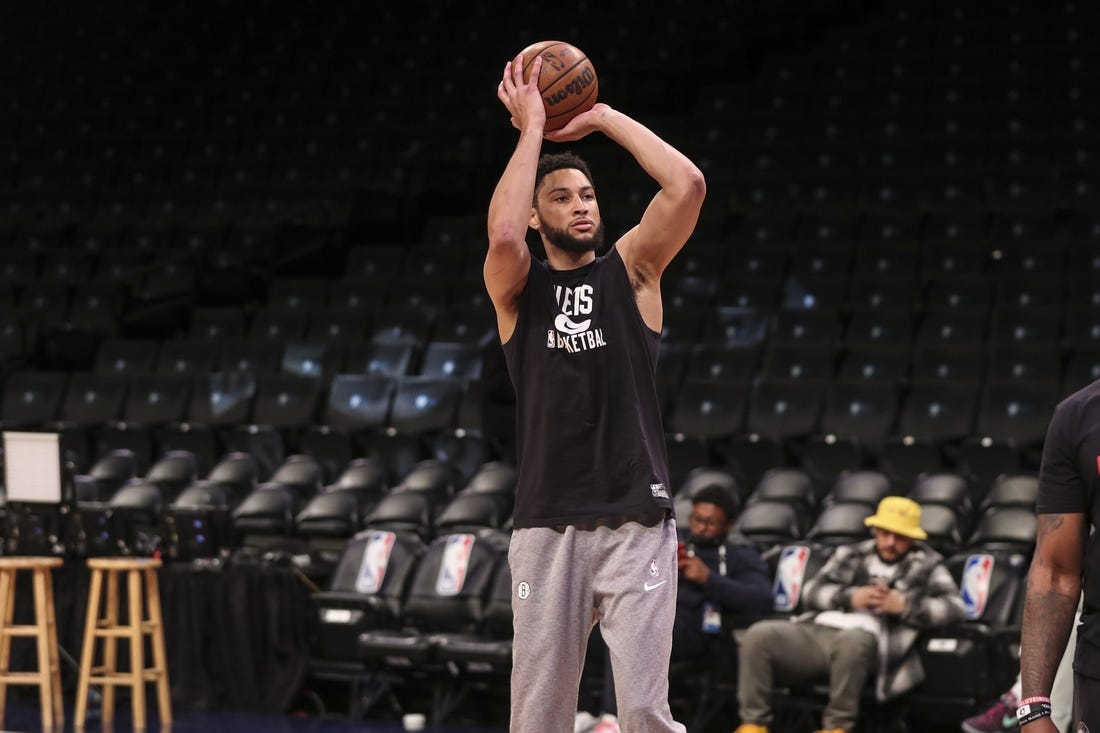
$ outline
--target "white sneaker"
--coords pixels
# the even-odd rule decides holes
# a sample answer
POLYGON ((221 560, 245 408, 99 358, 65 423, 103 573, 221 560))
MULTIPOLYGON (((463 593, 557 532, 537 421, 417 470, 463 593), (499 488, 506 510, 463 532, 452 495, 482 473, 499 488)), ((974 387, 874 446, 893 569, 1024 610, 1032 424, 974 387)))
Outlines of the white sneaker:
POLYGON ((590 733, 599 721, 594 715, 586 711, 578 711, 575 718, 574 729, 574 733, 590 733))
POLYGON ((605 714, 600 717, 599 721, 592 730, 592 733, 622 733, 615 715, 609 714, 605 714))

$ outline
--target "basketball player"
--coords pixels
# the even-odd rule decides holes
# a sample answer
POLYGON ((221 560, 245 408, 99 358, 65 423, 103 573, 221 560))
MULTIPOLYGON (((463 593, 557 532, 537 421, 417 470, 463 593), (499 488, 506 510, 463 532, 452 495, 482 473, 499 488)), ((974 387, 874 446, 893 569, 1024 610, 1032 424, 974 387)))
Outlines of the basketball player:
MULTIPOLYGON (((668 671, 677 584, 677 539, 655 374, 662 320, 661 274, 693 232, 706 191, 703 176, 693 163, 643 125, 601 102, 554 133, 545 132, 546 113, 536 83, 524 83, 520 55, 506 65, 497 93, 520 133, 516 147, 493 193, 488 213, 489 247, 483 271, 517 399, 517 452, 519 476, 509 560, 513 576, 514 641, 510 731, 561 732, 572 730, 587 639, 597 621, 611 653, 621 727, 631 733, 685 730, 672 719, 668 703, 668 671), (661 187, 637 223, 600 257, 604 229, 592 177, 584 161, 571 154, 540 156, 543 138, 555 142, 575 141, 597 131, 624 148, 661 187), (528 226, 540 234, 548 258, 542 262, 532 258, 525 239, 528 226)), ((537 82, 543 59, 534 60, 531 79, 537 82)))
POLYGON ((1095 531, 1100 524, 1100 383, 1095 381, 1065 398, 1057 407, 1047 428, 1040 469, 1037 503, 1038 522, 1035 552, 1029 568, 1022 626, 1020 661, 1023 698, 1017 710, 1017 721, 1023 733, 1053 733, 1058 730, 1051 719, 1055 712, 1050 698, 1059 661, 1065 651, 1072 626, 1076 623, 1079 597, 1083 603, 1073 661, 1072 732, 1100 731, 1100 535, 1095 531))

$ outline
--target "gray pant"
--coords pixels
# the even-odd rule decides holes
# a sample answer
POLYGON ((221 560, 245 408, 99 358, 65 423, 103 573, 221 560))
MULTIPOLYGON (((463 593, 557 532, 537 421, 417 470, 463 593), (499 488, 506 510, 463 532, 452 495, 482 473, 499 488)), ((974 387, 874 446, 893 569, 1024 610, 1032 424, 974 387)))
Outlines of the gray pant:
POLYGON ((571 733, 577 708, 578 689, 589 636, 597 620, 610 653, 621 729, 630 733, 684 732, 686 728, 673 720, 668 703, 668 671, 677 588, 676 537, 675 521, 668 520, 650 528, 632 522, 615 529, 602 527, 591 530, 535 528, 515 530, 508 552, 514 586, 512 598, 514 632, 510 732, 571 733))
POLYGON ((771 697, 776 685, 804 686, 828 677, 829 683, 829 700, 823 712, 823 728, 853 731, 858 717, 860 697, 868 675, 874 671, 877 657, 877 641, 873 635, 862 629, 835 629, 810 622, 798 623, 786 620, 765 620, 752 625, 743 636, 739 652, 738 695, 742 722, 764 725, 772 722, 771 697))

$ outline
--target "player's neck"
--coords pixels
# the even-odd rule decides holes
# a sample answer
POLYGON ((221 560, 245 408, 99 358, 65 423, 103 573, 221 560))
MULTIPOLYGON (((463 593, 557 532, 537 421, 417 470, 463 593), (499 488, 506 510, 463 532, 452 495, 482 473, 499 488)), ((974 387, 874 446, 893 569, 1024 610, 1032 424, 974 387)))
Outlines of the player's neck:
POLYGON ((577 269, 586 265, 594 261, 596 257, 595 253, 591 251, 576 253, 566 251, 551 245, 546 245, 545 249, 550 267, 554 270, 560 270, 558 271, 577 269))

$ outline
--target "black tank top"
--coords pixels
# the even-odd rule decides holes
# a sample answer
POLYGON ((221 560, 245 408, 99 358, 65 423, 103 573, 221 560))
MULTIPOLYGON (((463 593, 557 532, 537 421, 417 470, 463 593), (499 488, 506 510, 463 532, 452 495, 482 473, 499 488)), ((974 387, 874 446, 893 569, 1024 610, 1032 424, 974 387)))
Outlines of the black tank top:
POLYGON ((532 257, 528 279, 519 300, 516 331, 503 348, 517 397, 517 435, 518 483, 513 522, 515 528, 543 526, 618 524, 630 519, 656 521, 672 512, 663 426, 655 380, 660 334, 648 328, 639 312, 624 263, 614 247, 608 254, 576 270, 556 271, 532 257))

